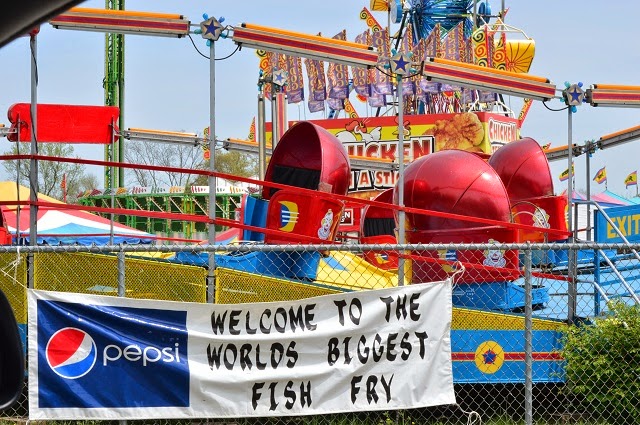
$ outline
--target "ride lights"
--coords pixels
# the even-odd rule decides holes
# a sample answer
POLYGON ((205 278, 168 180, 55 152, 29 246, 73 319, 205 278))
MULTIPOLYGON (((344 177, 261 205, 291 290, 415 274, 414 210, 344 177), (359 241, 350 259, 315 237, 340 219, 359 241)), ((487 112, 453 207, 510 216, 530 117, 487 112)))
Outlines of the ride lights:
POLYGON ((4 125, 5 124, 0 124, 0 137, 5 137, 14 132, 16 131, 4 125))
MULTIPOLYGON (((552 161, 564 159, 568 159, 568 145, 558 147, 549 149, 544 151, 548 161, 552 161)), ((579 146, 576 144, 572 144, 573 149, 572 152, 572 156, 575 157, 582 155, 585 151, 583 146, 579 146)))
POLYGON ((609 107, 640 107, 640 86, 630 86, 603 84, 593 84, 590 88, 586 90, 586 101, 596 108, 596 106, 609 107))
POLYGON ((358 43, 288 31, 268 27, 244 23, 239 27, 234 27, 232 39, 237 45, 295 56, 302 56, 307 58, 345 64, 351 66, 372 68, 377 65, 378 55, 371 47, 358 43))
POLYGON ((190 21, 182 15, 150 12, 142 12, 118 10, 111 10, 88 8, 73 8, 68 11, 57 16, 49 21, 53 28, 128 34, 149 35, 181 38, 188 35, 190 31, 190 21))
POLYGON ((198 146, 197 145, 205 145, 205 139, 199 136, 195 133, 178 132, 137 128, 129 128, 129 129, 121 132, 122 136, 129 140, 151 141, 155 142, 181 144, 198 146))
MULTIPOLYGON (((253 141, 234 138, 227 138, 223 143, 223 148, 228 151, 236 151, 244 153, 254 154, 258 154, 258 146, 257 142, 253 141)), ((265 154, 269 157, 272 153, 272 148, 270 143, 266 145, 265 154)))
POLYGON ((555 96, 556 87, 546 78, 521 73, 517 73, 489 68, 467 63, 439 58, 430 58, 424 63, 423 74, 427 80, 452 84, 482 90, 492 91, 509 95, 543 101, 549 100, 555 96))
POLYGON ((636 140, 640 138, 640 126, 637 126, 618 131, 607 135, 601 136, 597 143, 599 148, 602 149, 613 147, 621 144, 636 140))

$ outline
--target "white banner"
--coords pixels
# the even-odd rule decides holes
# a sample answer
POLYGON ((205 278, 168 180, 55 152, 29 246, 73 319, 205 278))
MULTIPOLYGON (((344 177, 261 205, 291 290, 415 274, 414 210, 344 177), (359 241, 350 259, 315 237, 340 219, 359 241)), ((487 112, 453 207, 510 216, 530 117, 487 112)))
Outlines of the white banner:
POLYGON ((281 416, 414 408, 455 403, 452 373, 450 337, 451 317, 451 283, 447 281, 380 290, 347 293, 288 302, 224 305, 184 303, 38 291, 29 290, 29 394, 31 419, 137 419, 199 417, 222 418, 257 416, 281 416))

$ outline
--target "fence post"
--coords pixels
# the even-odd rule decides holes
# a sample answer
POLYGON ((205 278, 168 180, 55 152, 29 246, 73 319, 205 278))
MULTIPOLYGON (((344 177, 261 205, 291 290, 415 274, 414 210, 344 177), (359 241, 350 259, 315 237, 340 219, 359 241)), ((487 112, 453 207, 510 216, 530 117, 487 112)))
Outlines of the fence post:
MULTIPOLYGON (((125 254, 122 248, 122 243, 120 246, 120 251, 118 251, 117 255, 118 263, 117 261, 118 283, 118 297, 125 297, 125 254)), ((124 425, 128 424, 126 420, 119 420, 118 423, 120 425, 124 425)))
POLYGON ((525 252, 525 341, 525 425, 532 425, 532 419, 532 345, 532 273, 531 269, 532 265, 532 251, 529 245, 525 252))
MULTIPOLYGON (((569 248, 568 253, 568 279, 569 277, 568 286, 568 314, 567 321, 569 324, 573 324, 577 316, 577 251, 575 248, 569 248)), ((570 242, 574 242, 574 239, 570 237, 570 242)))
POLYGON ((125 297, 125 256, 122 246, 120 250, 117 254, 118 264, 117 262, 118 280, 118 297, 125 297))

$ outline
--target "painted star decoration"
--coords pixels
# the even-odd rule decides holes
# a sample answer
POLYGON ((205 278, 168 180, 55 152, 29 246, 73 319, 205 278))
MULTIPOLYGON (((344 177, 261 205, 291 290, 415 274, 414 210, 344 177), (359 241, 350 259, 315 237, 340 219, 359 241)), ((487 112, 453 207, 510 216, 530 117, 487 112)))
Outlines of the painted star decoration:
POLYGON ((288 77, 288 73, 282 69, 278 69, 273 71, 272 76, 272 83, 281 87, 285 85, 287 81, 288 77))
POLYGON ((567 90, 568 97, 567 100, 567 104, 571 106, 578 106, 582 104, 584 96, 584 91, 577 85, 575 84, 570 86, 567 90))
POLYGON ((201 21, 200 26, 202 34, 201 34, 203 38, 208 40, 217 41, 221 34, 223 29, 223 27, 218 20, 212 17, 202 22, 201 21))
POLYGON ((405 54, 398 54, 391 58, 390 62, 391 72, 395 74, 404 75, 408 74, 410 70, 411 62, 409 57, 405 54))
POLYGON ((497 358, 497 354, 492 350, 487 350, 486 352, 482 354, 484 362, 484 364, 493 364, 495 363, 497 358))

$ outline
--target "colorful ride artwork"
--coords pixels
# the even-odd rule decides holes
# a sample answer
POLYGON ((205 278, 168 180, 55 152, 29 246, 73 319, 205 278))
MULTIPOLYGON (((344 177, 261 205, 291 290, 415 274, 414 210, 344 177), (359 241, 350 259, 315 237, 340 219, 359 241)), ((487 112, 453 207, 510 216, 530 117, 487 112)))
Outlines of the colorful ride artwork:
MULTIPOLYGON (((553 195, 553 186, 546 157, 540 145, 532 138, 512 141, 497 149, 489 159, 482 147, 473 152, 455 149, 415 150, 430 155, 420 155, 407 166, 404 175, 405 206, 411 209, 407 216, 407 243, 507 243, 564 239, 568 236, 564 216, 566 198, 553 195), (551 230, 550 234, 534 232, 533 228, 551 230), (493 221, 490 225, 478 223, 477 219, 493 221), (508 223, 523 224, 519 228, 508 223)), ((456 274, 453 297, 452 345, 455 383, 504 383, 525 382, 524 314, 516 313, 525 307, 519 253, 515 250, 500 251, 462 250, 422 250, 406 254, 405 284, 420 284, 441 280, 456 274)), ((338 220, 348 202, 349 182, 353 177, 345 135, 332 134, 314 122, 302 121, 293 125, 283 136, 275 148, 267 169, 262 197, 246 197, 242 212, 242 225, 263 228, 265 233, 245 230, 241 240, 277 244, 327 242, 335 240, 338 220)), ((398 284, 398 253, 376 250, 359 256, 341 252, 259 252, 216 256, 218 278, 222 288, 216 302, 242 302, 257 301, 250 295, 245 300, 237 294, 254 294, 256 286, 263 287, 268 301, 286 299, 292 285, 314 294, 369 289, 398 284), (370 279, 356 278, 361 270, 367 270, 370 279)), ((359 243, 372 244, 396 243, 397 213, 397 183, 396 179, 361 211, 359 243)), ((533 375, 536 382, 559 382, 563 381, 562 360, 557 353, 561 346, 561 321, 536 316, 533 320, 533 375)), ((533 304, 541 308, 550 299, 545 288, 537 285, 533 291, 533 304)), ((364 123, 357 122, 350 133, 382 134, 382 126, 364 129, 364 123)), ((485 141, 486 130, 480 126, 478 132, 485 141)), ((378 142, 375 149, 391 149, 378 142)), ((487 138, 484 149, 492 150, 487 138)), ((434 137, 423 135, 431 144, 434 137)), ((349 120, 331 120, 346 124, 349 120)), ((359 146, 369 146, 359 140, 359 146)))
MULTIPOLYGON (((404 116, 404 157, 410 161, 403 176, 408 228, 406 235, 408 243, 508 243, 566 238, 566 198, 554 196, 547 158, 535 140, 518 138, 522 118, 511 118, 510 113, 486 112, 460 105, 500 103, 496 94, 461 90, 439 83, 431 103, 425 102, 428 114, 420 113, 418 108, 404 116), (534 232, 532 228, 556 231, 551 233, 534 232)), ((525 301, 519 252, 512 250, 454 250, 416 251, 403 254, 407 271, 402 282, 398 278, 399 253, 389 251, 364 252, 362 256, 340 251, 256 251, 216 255, 216 303, 271 301, 408 284, 425 284, 455 276, 451 338, 454 381, 458 383, 522 383, 525 378, 525 316, 516 312, 524 308, 525 301)), ((359 243, 396 243, 399 174, 389 166, 387 170, 350 167, 354 157, 393 163, 398 154, 398 117, 361 118, 352 113, 351 117, 292 123, 275 145, 265 175, 261 196, 244 196, 237 239, 271 245, 336 242, 340 230, 358 229, 359 243), (364 208, 349 204, 347 196, 377 201, 364 208), (349 216, 349 227, 340 225, 349 216)), ((538 383, 563 381, 563 362, 559 355, 562 321, 537 317, 533 318, 533 380, 538 383)), ((439 22, 433 29, 433 46, 424 46, 423 55, 467 62, 493 62, 500 54, 478 58, 468 48, 463 23, 447 29, 447 38, 441 41, 439 22)), ((533 52, 532 40, 517 44, 497 42, 494 51, 503 52, 513 71, 519 66, 512 47, 524 45, 532 48, 520 72, 527 72, 533 52)), ((183 252, 168 261, 184 264, 208 264, 202 255, 195 258, 183 252)), ((544 287, 536 286, 532 295, 534 306, 542 306, 550 299, 544 287)), ((374 83, 381 96, 394 94, 393 84, 382 77, 374 83)), ((494 50, 493 40, 478 36, 476 51, 484 44, 494 50)), ((375 37, 388 47, 388 34, 386 29, 375 37)), ((274 55, 264 63, 273 68, 281 60, 274 55)), ((435 87, 420 82, 416 85, 426 93, 435 87)), ((286 93, 293 98, 295 80, 291 80, 286 93)), ((266 124, 266 144, 271 144, 271 128, 266 124)), ((367 21, 374 34, 377 23, 367 16, 367 21)), ((202 268, 191 271, 203 280, 202 268)), ((271 99, 271 84, 263 87, 271 99)), ((369 107, 378 99, 369 96, 369 107)), ((330 75, 328 81, 340 91, 330 75)), ((24 310, 19 320, 27 322, 24 310)))
MULTIPOLYGON (((486 112, 466 112, 462 113, 451 113, 408 115, 404 117, 404 157, 409 162, 436 151, 455 149, 489 155, 504 145, 519 138, 519 120, 502 114, 486 112)), ((398 143, 398 117, 388 116, 361 118, 340 118, 310 121, 323 128, 338 138, 345 148, 350 158, 359 158, 391 163, 396 159, 398 143)), ((349 193, 360 198, 372 198, 382 191, 394 187, 397 179, 397 172, 392 171, 390 164, 388 170, 358 169, 352 168, 349 183, 349 193)), ((266 142, 268 146, 272 144, 271 122, 266 124, 266 142)), ((296 122, 289 122, 291 127, 296 122)))

